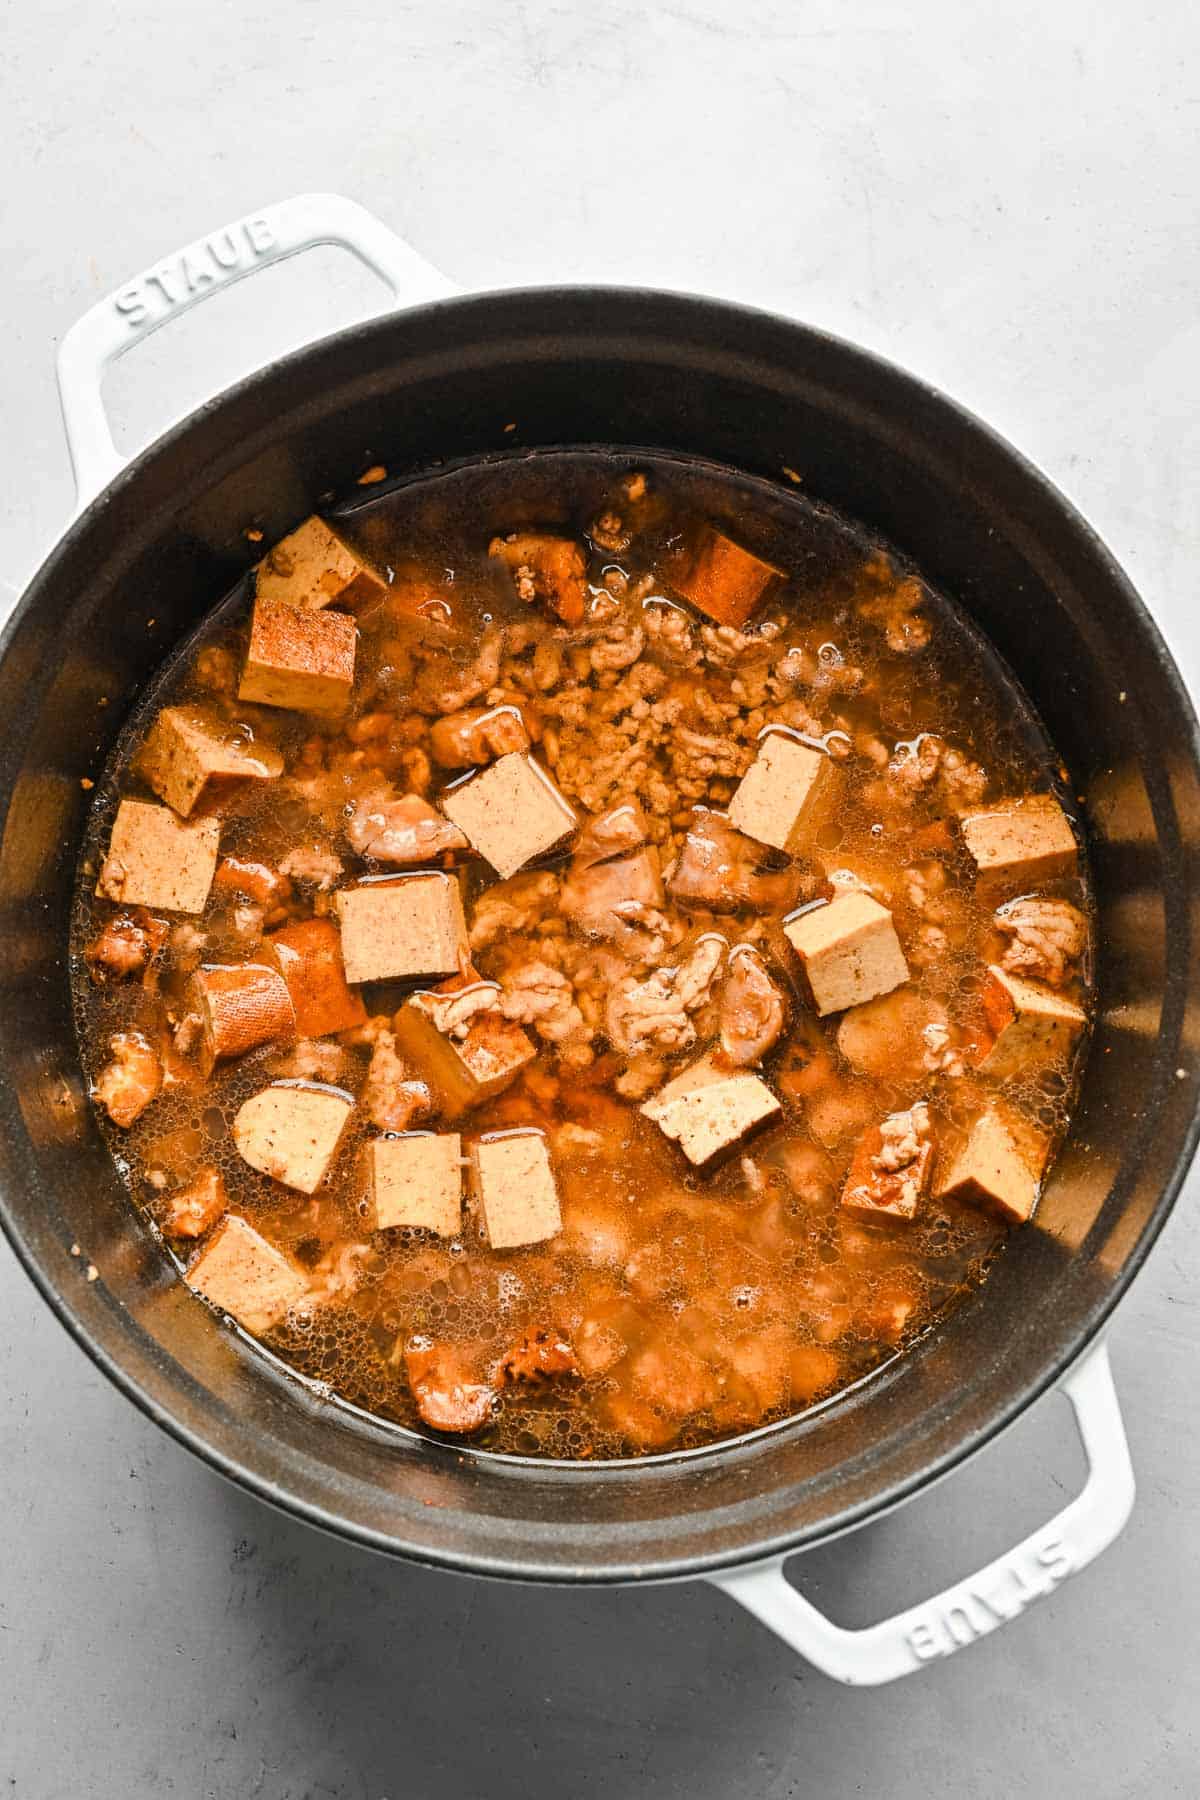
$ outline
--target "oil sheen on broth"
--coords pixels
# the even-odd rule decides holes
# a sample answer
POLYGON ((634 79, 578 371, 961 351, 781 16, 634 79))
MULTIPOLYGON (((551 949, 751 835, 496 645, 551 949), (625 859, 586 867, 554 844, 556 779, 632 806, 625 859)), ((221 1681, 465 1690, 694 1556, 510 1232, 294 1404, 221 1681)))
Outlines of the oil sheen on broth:
POLYGON ((267 597, 302 634, 316 617, 358 640, 351 698, 341 712, 241 701, 254 578, 218 606, 141 702, 97 791, 78 887, 71 954, 81 1053, 122 1178, 193 1280, 232 1216, 281 1254, 262 1293, 237 1262, 229 1310, 303 1376, 380 1417, 504 1452, 593 1459, 701 1444, 805 1410, 900 1354, 971 1288, 1030 1206, 1069 1119, 1087 1035, 1091 918, 1083 855, 1074 851, 1065 773, 1013 680, 955 607, 862 530, 787 488, 662 455, 564 451, 510 456, 374 488, 331 522, 372 576, 346 587, 346 551, 330 605, 304 611, 286 546, 267 597), (324 944, 349 928, 336 895, 360 880, 411 869, 446 870, 459 882, 472 947, 457 984, 466 1023, 439 997, 422 1023, 460 1059, 469 1033, 512 1077, 474 1105, 447 1096, 443 1065, 393 1026, 406 1002, 448 978, 369 980, 348 990, 356 1021, 316 1037, 289 1028, 207 1066, 194 986, 204 968, 283 967, 274 936, 316 918, 324 944), (171 706, 269 766, 207 783, 188 818, 219 837, 219 866, 201 912, 130 900, 128 868, 109 843, 119 799, 163 805, 140 762, 145 738, 171 706), (449 1159, 451 1226, 372 1228, 368 1146, 394 1132, 459 1133, 462 1149, 533 1127, 560 1213, 517 1226, 537 1241, 491 1249, 472 1169, 449 1159), (504 881, 442 813, 486 770, 530 755, 577 816, 575 828, 504 881), (243 1103, 281 1081, 284 1095, 342 1092, 350 1115, 326 1177, 304 1193, 247 1162, 232 1134, 243 1103), (699 1062, 711 1086, 655 1110, 655 1096, 699 1062))

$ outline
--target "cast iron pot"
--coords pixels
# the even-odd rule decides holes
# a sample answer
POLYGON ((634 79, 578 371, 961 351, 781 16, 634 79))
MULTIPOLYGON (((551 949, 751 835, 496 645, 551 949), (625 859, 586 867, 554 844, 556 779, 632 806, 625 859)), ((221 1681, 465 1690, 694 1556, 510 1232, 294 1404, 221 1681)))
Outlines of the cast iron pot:
POLYGON ((1179 674, 1130 583, 1067 502, 1009 447, 937 392, 862 351, 791 322, 708 300, 634 290, 550 289, 462 298, 369 215, 345 200, 313 195, 266 210, 190 247, 94 308, 64 340, 59 373, 82 510, 15 609, 0 651, 0 982, 0 1208, 15 1250, 59 1318, 121 1389, 191 1450, 259 1496, 360 1544, 454 1570, 543 1581, 608 1582, 705 1576, 718 1581, 814 1661, 844 1681, 885 1681, 972 1641, 1089 1560, 1121 1530, 1134 1494, 1124 1435, 1099 1334, 1163 1224, 1196 1144, 1200 972, 1192 926, 1200 804, 1197 723, 1179 674), (1074 1129, 1031 1226, 1017 1235, 984 1288, 896 1366, 807 1417, 702 1451, 597 1468, 523 1462, 431 1444, 317 1399, 268 1356, 190 1297, 126 1196, 94 1122, 77 1059, 65 969, 69 903, 87 797, 79 782, 99 770, 138 688, 252 558, 242 530, 252 512, 273 540, 356 475, 368 450, 394 471, 511 447, 514 419, 523 445, 617 444, 685 451, 779 480, 784 465, 802 472, 805 489, 887 536, 965 606, 1019 674, 1083 794, 1100 913, 1099 1021, 1074 1129), (1084 1491, 1056 1520, 977 1576, 869 1631, 847 1632, 826 1621, 783 1580, 783 1556, 875 1517, 954 1468, 1058 1382, 1073 1401, 1091 1465, 1084 1491), (106 362, 219 286, 318 242, 346 246, 417 308, 390 313, 283 359, 213 400, 122 469, 106 425, 98 385, 106 362))

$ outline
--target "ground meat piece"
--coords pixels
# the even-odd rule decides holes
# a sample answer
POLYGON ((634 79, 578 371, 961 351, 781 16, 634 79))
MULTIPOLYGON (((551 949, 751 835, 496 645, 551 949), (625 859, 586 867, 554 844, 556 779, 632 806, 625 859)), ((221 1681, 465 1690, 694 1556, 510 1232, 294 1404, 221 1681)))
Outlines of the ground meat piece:
POLYGON ((647 820, 637 799, 629 799, 586 821, 579 832, 574 846, 573 863, 577 869, 586 869, 599 862, 638 849, 648 841, 647 820))
POLYGON ((209 645, 202 649, 197 656, 193 669, 194 678, 200 686, 214 693, 233 695, 238 679, 238 665, 231 650, 223 646, 209 645))
POLYGON ((506 977, 499 1008, 507 1020, 530 1026, 547 1042, 581 1053, 590 1042, 591 1034, 581 1011, 575 1002, 571 982, 559 971, 538 960, 520 966, 506 977))
POLYGON ((144 969, 151 957, 161 948, 168 935, 168 926, 141 907, 130 913, 118 913, 108 920, 99 934, 85 950, 84 957, 93 981, 101 983, 111 978, 123 980, 144 969))
POLYGON ((930 1126, 928 1107, 925 1102, 918 1102, 906 1111, 890 1115, 883 1120, 880 1127, 881 1147, 871 1160, 874 1167, 888 1173, 896 1173, 915 1162, 929 1138, 930 1126))
POLYGON ((627 622, 623 622, 606 634, 603 640, 592 645, 589 650, 589 660, 592 670, 597 673, 625 669, 638 660, 645 646, 645 633, 641 627, 627 622))
POLYGON ((388 1032, 380 1035, 374 1049, 362 1095, 362 1104, 371 1122, 385 1132, 405 1132, 416 1122, 432 1117, 434 1106, 432 1091, 396 1053, 394 1036, 388 1032))
POLYGON ((749 945, 737 945, 731 955, 728 972, 719 997, 719 1024, 721 1049, 725 1060, 740 1068, 758 1064, 777 1042, 784 1026, 786 1012, 784 996, 769 974, 760 956, 749 945))
POLYGON ((215 1167, 209 1166, 202 1169, 188 1186, 172 1194, 163 1227, 170 1236, 192 1239, 202 1236, 227 1210, 228 1198, 220 1171, 215 1167))
POLYGON ((1083 914, 1067 900, 1029 896, 1009 902, 998 909, 995 915, 995 928, 1010 939, 999 961, 1005 970, 1018 975, 1041 980, 1054 987, 1061 986, 1082 954, 1086 943, 1087 926, 1083 914))
POLYGON ((863 570, 864 581, 870 591, 858 603, 856 610, 861 618, 883 629, 889 649, 900 654, 910 654, 926 648, 931 635, 931 626, 923 611, 926 595, 921 583, 913 577, 896 578, 889 560, 881 555, 875 555, 863 570))
POLYGON ((526 602, 543 601, 568 626, 578 626, 583 621, 588 595, 586 564, 582 550, 571 540, 543 533, 521 532, 493 539, 488 548, 489 556, 500 560, 512 571, 518 597, 526 602))
POLYGON ((781 620, 766 620, 748 632, 731 625, 701 624, 700 634, 705 660, 716 667, 727 667, 742 660, 764 655, 782 633, 784 626, 781 620))
POLYGON ((215 872, 213 886, 218 891, 240 895, 264 908, 267 920, 271 923, 283 917, 292 894, 291 882, 280 870, 262 861, 226 855, 220 861, 215 872))
MULTIPOLYGON (((735 741, 731 736, 700 731, 679 723, 669 738, 667 749, 676 788, 684 800, 698 800, 707 796, 714 781, 734 782, 744 774, 753 759, 754 748, 735 741)), ((718 714, 716 722, 724 726, 725 720, 718 714)))
POLYGON ((426 862, 448 851, 456 851, 468 847, 465 835, 435 808, 415 793, 397 797, 391 788, 382 787, 356 801, 346 828, 347 839, 356 853, 376 861, 402 866, 426 862))
POLYGON ((471 947, 476 950, 485 948, 501 937, 530 930, 556 911, 559 894, 559 879, 550 871, 529 871, 495 884, 484 892, 477 902, 470 932, 471 947))
POLYGON ((699 806, 693 812, 681 853, 667 882, 668 893, 683 906, 725 913, 744 905, 758 912, 787 911, 797 900, 802 882, 798 872, 791 868, 764 870, 762 866, 765 854, 763 847, 734 829, 722 814, 699 806))
POLYGON ((667 1063, 663 1058, 644 1051, 633 1057, 623 1072, 617 1076, 613 1084, 615 1091, 624 1098, 636 1101, 642 1100, 661 1086, 666 1075, 667 1063))
POLYGON ((954 805, 979 802, 985 794, 988 783, 986 772, 959 750, 934 734, 926 733, 914 740, 898 744, 888 764, 887 778, 894 791, 911 796, 926 790, 936 781, 946 800, 954 805))
POLYGON ((695 667, 701 662, 703 653, 698 646, 690 618, 683 610, 668 602, 659 602, 644 609, 642 622, 649 645, 656 654, 678 667, 695 667))
POLYGON ((579 1373, 579 1366, 569 1340, 553 1330, 544 1329, 529 1332, 505 1354, 500 1365, 501 1380, 511 1383, 539 1382, 563 1374, 575 1375, 579 1373))
POLYGON ((500 995, 499 984, 469 976, 454 979, 436 991, 420 992, 412 996, 411 1004, 425 1015, 440 1034, 459 1042, 464 1041, 475 1019, 482 1014, 498 1010, 500 995))
POLYGON ((273 1077, 308 1080, 337 1084, 342 1080, 346 1070, 347 1052, 340 1043, 324 1039, 303 1038, 282 1053, 271 1057, 264 1066, 273 1077))
POLYGON ((162 1084, 162 1066, 159 1056, 146 1037, 139 1030, 113 1034, 109 1042, 112 1059, 102 1070, 92 1090, 93 1097, 106 1111, 116 1125, 126 1129, 137 1120, 160 1091, 162 1084))
POLYGON ((292 848, 282 859, 279 866, 281 873, 295 880, 316 886, 319 890, 326 891, 332 888, 344 873, 344 866, 340 858, 329 848, 316 842, 292 848))
POLYGON ((458 712, 497 684, 505 640, 504 626, 494 623, 484 627, 474 659, 465 669, 447 650, 436 648, 425 656, 423 665, 412 686, 411 702, 420 712, 442 715, 458 712))
POLYGON ((469 708, 436 720, 430 731, 429 744, 434 762, 445 768, 466 768, 485 764, 504 755, 530 750, 531 739, 521 712, 515 705, 502 705, 490 708, 469 708))
POLYGON ((931 1073, 943 1073, 953 1078, 960 1078, 965 1072, 965 1065, 961 1055, 954 1043, 949 1024, 934 1020, 924 1026, 922 1032, 924 1069, 931 1073))
POLYGON ((695 1041, 696 1031, 691 1016, 711 999, 712 988, 726 953, 726 940, 714 932, 701 937, 688 957, 673 967, 659 968, 642 982, 626 976, 609 993, 606 1011, 606 1032, 614 1048, 626 1056, 652 1049, 667 1052, 686 1048, 695 1041))
POLYGON ((469 1350, 463 1346, 433 1340, 423 1335, 416 1335, 405 1345, 404 1358, 409 1385, 420 1416, 425 1423, 434 1429, 452 1433, 465 1433, 478 1430, 492 1415, 497 1394, 491 1385, 478 1379, 469 1350))

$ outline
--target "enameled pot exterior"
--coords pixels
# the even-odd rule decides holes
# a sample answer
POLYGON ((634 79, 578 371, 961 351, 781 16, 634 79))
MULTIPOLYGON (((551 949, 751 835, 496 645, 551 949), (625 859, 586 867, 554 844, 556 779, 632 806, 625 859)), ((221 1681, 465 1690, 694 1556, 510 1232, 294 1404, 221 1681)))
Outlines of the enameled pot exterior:
MULTIPOLYGON (((1020 456, 942 396, 864 352, 792 322, 707 300, 631 290, 549 289, 452 299, 371 320, 264 369, 165 434, 88 503, 19 602, 0 649, 0 1076, 0 1213, 19 1255, 66 1326, 128 1394, 193 1450, 265 1498, 363 1544, 459 1570, 532 1579, 606 1581, 706 1574, 805 1546, 874 1516, 952 1468, 1067 1372, 1095 1338, 1162 1225, 1196 1141, 1200 974, 1193 925, 1200 790, 1196 719, 1177 671, 1128 580, 1070 506, 1020 456), (908 1356, 859 1390, 802 1420, 687 1457, 600 1468, 524 1464, 431 1445, 322 1402, 189 1297, 124 1194, 91 1114, 77 1062, 64 961, 70 893, 87 797, 79 782, 102 765, 133 697, 171 646, 249 566, 251 518, 271 540, 352 480, 369 456, 397 470, 538 445, 615 443, 693 453, 781 481, 797 471, 807 493, 856 516, 893 541, 966 608, 1017 671, 1073 773, 1085 812, 1100 909, 1100 1018, 1075 1126, 1032 1227, 1017 1236, 984 1288, 908 1356)), ((102 413, 87 400, 72 421, 76 451, 101 477, 113 470, 102 413)), ((119 298, 99 340, 72 351, 100 363, 130 325, 119 298)), ((408 271, 376 241, 364 258, 400 287, 408 271)))

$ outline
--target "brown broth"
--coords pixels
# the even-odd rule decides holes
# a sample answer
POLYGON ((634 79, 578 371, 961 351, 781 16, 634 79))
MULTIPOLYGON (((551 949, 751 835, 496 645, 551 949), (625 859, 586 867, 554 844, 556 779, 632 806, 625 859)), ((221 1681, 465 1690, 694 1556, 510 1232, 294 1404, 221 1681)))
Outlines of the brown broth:
MULTIPOLYGON (((359 1095, 371 1048, 343 1047, 338 1068, 298 1068, 288 1052, 269 1045, 162 1093, 128 1131, 100 1120, 133 1201, 161 1222, 166 1198, 207 1164, 220 1167, 232 1207, 313 1274, 315 1299, 266 1336, 267 1346, 330 1393, 404 1426, 422 1428, 405 1378, 403 1346, 414 1331, 457 1342, 482 1370, 530 1329, 616 1334, 626 1353, 602 1374, 501 1387, 494 1418, 468 1441, 513 1454, 592 1459, 700 1444, 797 1413, 875 1370, 929 1329, 986 1271, 1007 1233, 989 1212, 926 1197, 912 1222, 862 1220, 837 1204, 850 1155, 865 1128, 926 1098, 939 1147, 953 1144, 993 1090, 1056 1145, 1070 1120, 1082 1057, 999 1083, 971 1070, 969 1050, 982 1034, 982 967, 997 955, 992 896, 981 905, 962 844, 922 851, 913 836, 954 812, 954 795, 936 779, 911 800, 883 770, 894 747, 933 732, 987 772, 986 799, 1064 788, 1065 772, 1015 681, 953 602, 920 585, 929 646, 906 655, 860 607, 913 571, 849 521, 783 487, 657 453, 564 451, 513 455, 383 486, 337 517, 348 538, 394 578, 390 602, 362 617, 353 709, 335 725, 271 708, 239 709, 287 758, 289 780, 244 787, 222 801, 222 853, 276 860, 298 837, 332 842, 349 878, 369 867, 346 849, 336 777, 374 758, 400 793, 420 779, 429 718, 408 704, 436 645, 441 675, 470 666, 488 625, 528 627, 584 667, 597 632, 557 633, 485 553, 492 534, 542 525, 579 535, 607 506, 627 470, 648 473, 646 522, 627 553, 593 552, 589 574, 599 590, 607 570, 660 576, 624 614, 668 616, 668 573, 701 519, 715 520, 791 576, 759 616, 781 620, 777 649, 795 648, 805 676, 791 692, 835 748, 849 740, 839 806, 800 861, 810 894, 837 869, 870 883, 891 908, 912 969, 906 1004, 942 1009, 968 1054, 962 1074, 935 1073, 915 1054, 861 1074, 836 1049, 837 1017, 820 1020, 802 1004, 775 923, 759 934, 776 978, 789 986, 790 1026, 760 1071, 783 1100, 783 1116, 710 1173, 698 1173, 611 1083, 620 1067, 597 1032, 591 1063, 563 1073, 550 1043, 518 1083, 453 1127, 469 1135, 534 1124, 548 1132, 564 1218, 560 1237, 521 1251, 492 1252, 470 1225, 450 1244, 414 1230, 369 1233, 363 1221, 361 1108, 329 1179, 310 1200, 254 1172, 234 1150, 230 1127, 238 1106, 276 1073, 327 1075, 359 1095), (290 778, 298 767, 335 796, 314 811, 290 778), (355 735, 356 720, 389 713, 385 736, 355 735)), ((95 1080, 114 1031, 140 1027, 153 1036, 183 1003, 188 925, 203 931, 206 962, 254 953, 229 904, 215 889, 202 919, 181 921, 150 982, 92 983, 81 954, 115 908, 92 892, 119 796, 151 797, 132 762, 161 706, 207 695, 197 660, 244 650, 250 601, 244 581, 175 655, 132 716, 97 792, 82 859, 72 936, 74 994, 83 1068, 95 1080)), ((665 691, 685 697, 678 720, 638 751, 631 778, 647 806, 664 862, 678 850, 690 806, 726 804, 738 777, 681 732, 723 737, 714 699, 743 722, 777 720, 781 707, 694 613, 673 609, 704 659, 689 667, 656 635, 637 660, 666 670, 665 691)), ((627 791, 607 781, 628 670, 590 668, 528 695, 553 733, 538 752, 577 811, 600 811, 627 791), (564 687, 587 695, 560 707, 564 687)), ((525 937, 507 934, 475 958, 481 974, 501 978, 531 955, 582 955, 553 911, 525 937)), ((1038 887, 1091 913, 1086 875, 1038 887)), ((736 939, 756 929, 750 913, 690 918, 736 939)), ((366 990, 371 1016, 391 1014, 409 990, 391 983, 366 990)), ((470 860, 461 864, 468 915, 492 874, 470 860)), ((298 885, 301 912, 327 909, 329 897, 298 885)), ((1068 994, 1087 1000, 1090 945, 1068 994)), ((703 1050, 704 1038, 668 1060, 671 1074, 703 1050)), ((462 771, 432 770, 431 799, 462 771)), ((531 670, 537 643, 510 664, 531 670)), ((182 1268, 193 1246, 173 1246, 182 1268)))

